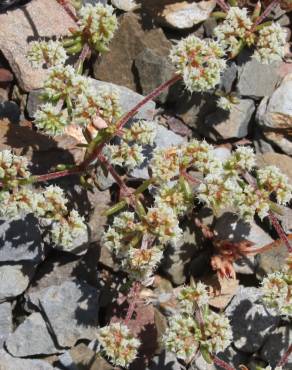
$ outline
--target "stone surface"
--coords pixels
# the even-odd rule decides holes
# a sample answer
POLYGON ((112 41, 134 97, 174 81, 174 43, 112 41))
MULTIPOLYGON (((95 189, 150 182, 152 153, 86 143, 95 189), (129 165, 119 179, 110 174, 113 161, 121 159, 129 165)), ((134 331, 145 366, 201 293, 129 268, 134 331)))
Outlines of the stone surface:
MULTIPOLYGON (((143 96, 133 91, 126 87, 117 85, 112 83, 96 80, 92 79, 93 86, 97 89, 106 88, 110 90, 110 91, 114 91, 118 93, 120 98, 120 103, 123 113, 127 113, 129 111, 138 103, 143 99, 143 96)), ((155 108, 155 104, 153 101, 149 101, 148 103, 143 106, 135 116, 135 118, 143 119, 148 120, 152 120, 153 118, 155 108)))
POLYGON ((39 105, 43 104, 43 101, 41 97, 42 89, 35 89, 37 90, 30 91, 28 95, 26 109, 29 116, 29 118, 33 119, 37 110, 39 106, 39 105))
POLYGON ((45 315, 52 331, 56 337, 58 344, 62 347, 71 347, 80 339, 95 339, 98 322, 98 301, 99 293, 97 289, 84 282, 77 280, 72 281, 66 281, 58 286, 51 286, 47 288, 31 294, 28 298, 32 295, 31 300, 39 299, 38 304, 39 307, 45 315))
MULTIPOLYGON (((274 241, 261 227, 259 227, 254 221, 250 224, 246 223, 242 220, 237 218, 239 217, 231 212, 227 212, 217 219, 215 226, 215 230, 218 234, 218 240, 229 240, 235 242, 239 242, 243 240, 247 240, 254 243, 253 248, 260 248, 274 241)), ((257 258, 253 256, 244 256, 244 257, 236 261, 234 265, 236 272, 246 274, 253 274, 257 268, 258 262, 257 258)))
MULTIPOLYGON (((292 342, 292 328, 288 326, 282 326, 278 328, 270 334, 260 351, 260 357, 268 363, 273 367, 276 366, 292 342)), ((292 368, 292 356, 290 356, 286 365, 285 366, 286 370, 292 368)))
POLYGON ((207 116, 204 124, 200 127, 200 131, 206 136, 214 140, 219 139, 244 138, 248 133, 248 128, 252 115, 255 110, 255 106, 253 101, 249 99, 241 99, 238 104, 233 106, 230 112, 227 112, 222 110, 218 110, 214 113, 207 116))
POLYGON ((257 261, 257 265, 256 272, 258 277, 262 277, 269 273, 271 273, 277 271, 282 270, 283 267, 288 256, 288 254, 287 247, 281 241, 280 245, 278 245, 264 252, 257 255, 256 257, 257 261))
POLYGON ((137 2, 136 4, 135 0, 111 0, 112 5, 113 5, 117 8, 124 11, 131 11, 136 9, 137 7, 137 2))
POLYGON ((8 351, 12 356, 17 357, 25 357, 37 355, 45 355, 54 354, 62 351, 56 347, 54 341, 48 331, 47 325, 45 321, 40 313, 36 312, 27 317, 24 322, 19 325, 16 329, 8 338, 5 344, 8 351))
POLYGON ((173 353, 164 351, 159 355, 155 356, 151 359, 151 360, 146 370, 181 370, 181 366, 176 357, 173 353))
POLYGON ((292 72, 284 78, 279 87, 275 90, 270 99, 266 98, 262 100, 257 112, 257 120, 262 130, 264 137, 279 148, 285 153, 292 156, 291 124, 292 126, 292 110, 291 106, 292 92, 292 72))
POLYGON ((20 86, 23 90, 28 91, 42 87, 44 80, 47 75, 47 70, 41 68, 33 69, 26 57, 29 47, 29 42, 41 38, 49 38, 53 36, 60 37, 69 33, 68 28, 75 25, 73 21, 60 5, 55 1, 32 0, 25 6, 20 8, 16 8, 5 13, 0 14, 0 49, 8 61, 17 79, 20 86))
POLYGON ((260 290, 256 288, 248 288, 240 286, 236 296, 233 299, 225 312, 230 319, 233 335, 233 342, 236 349, 246 353, 253 353, 260 349, 272 330, 274 330, 279 322, 279 317, 270 315, 260 300, 261 296, 260 290))
POLYGON ((226 93, 230 93, 232 90, 234 84, 237 77, 237 74, 238 68, 235 62, 231 62, 230 64, 227 64, 227 66, 223 72, 221 78, 220 84, 220 88, 224 90, 226 93))
POLYGON ((156 21, 163 25, 178 29, 185 29, 190 28, 199 23, 207 19, 215 7, 216 4, 214 0, 208 1, 191 2, 189 1, 175 2, 172 0, 164 0, 158 2, 154 0, 148 0, 143 4, 145 8, 156 21))
POLYGON ((9 302, 5 302, 0 304, 0 349, 2 348, 3 344, 7 337, 12 331, 13 330, 12 315, 12 310, 11 303, 9 302))
POLYGON ((94 76, 99 80, 110 82, 127 87, 133 90, 137 90, 138 86, 137 78, 134 65, 134 60, 143 50, 147 48, 154 52, 157 55, 164 57, 168 55, 171 44, 165 36, 161 29, 144 30, 141 20, 134 13, 127 13, 119 18, 119 28, 111 42, 110 51, 99 58, 99 59, 94 65, 94 76), (118 68, 114 68, 112 67, 118 63, 118 68))
MULTIPOLYGON (((230 346, 226 348, 224 352, 219 352, 217 355, 218 357, 232 366, 236 369, 240 369, 240 365, 247 365, 251 356, 248 354, 235 350, 231 344, 230 346)), ((216 369, 221 370, 222 368, 218 366, 215 366, 216 369)), ((204 368, 200 369, 203 370, 203 369, 204 368)))
POLYGON ((21 264, 9 264, 5 263, 0 265, 0 302, 16 297, 24 292, 28 286, 31 279, 35 271, 35 265, 30 262, 24 262, 21 264))
POLYGON ((238 74, 238 79, 237 90, 240 95, 258 98, 271 95, 273 92, 280 78, 277 72, 279 67, 278 61, 268 65, 259 63, 253 58, 247 61, 245 60, 243 64, 239 67, 238 74))
POLYGON ((52 366, 47 362, 42 360, 32 359, 21 359, 13 357, 4 350, 0 350, 0 369, 7 370, 54 370, 53 366, 52 366))
POLYGON ((89 348, 84 344, 79 344, 75 347, 74 347, 59 357, 59 360, 63 368, 67 370, 114 370, 114 367, 107 362, 107 361, 100 357, 98 355, 96 352, 89 348))
POLYGON ((33 261, 36 263, 40 262, 44 256, 44 247, 40 230, 37 219, 32 215, 25 215, 24 219, 8 220, 4 219, 0 220, 0 262, 33 261))

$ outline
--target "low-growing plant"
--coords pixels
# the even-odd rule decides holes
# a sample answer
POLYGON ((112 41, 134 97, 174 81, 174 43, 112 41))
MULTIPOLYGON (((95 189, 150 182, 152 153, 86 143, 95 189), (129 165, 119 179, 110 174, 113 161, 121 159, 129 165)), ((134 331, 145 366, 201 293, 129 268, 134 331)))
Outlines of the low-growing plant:
MULTIPOLYGON (((260 3, 250 15, 248 8, 239 8, 234 0, 228 4, 220 0, 221 12, 213 13, 221 21, 214 31, 214 39, 203 40, 193 35, 179 41, 171 50, 170 58, 177 70, 176 74, 143 99, 130 112, 121 112, 118 93, 105 89, 97 91, 88 77, 82 75, 83 65, 91 53, 105 53, 119 24, 111 6, 98 4, 82 6, 76 13, 66 4, 62 4, 77 23, 68 38, 52 41, 40 40, 31 44, 28 57, 33 66, 48 66, 49 72, 42 94, 44 102, 36 112, 34 124, 42 132, 52 136, 63 133, 73 124, 81 126, 86 142, 83 161, 75 166, 60 164, 56 172, 39 175, 31 175, 26 157, 17 156, 7 149, 0 153, 1 216, 13 218, 33 212, 42 225, 50 230, 46 240, 65 250, 70 250, 75 240, 87 232, 85 219, 75 210, 68 209, 65 194, 59 186, 51 185, 37 191, 33 190, 33 184, 73 175, 82 176, 82 183, 86 182, 95 166, 102 166, 111 174, 121 190, 121 199, 105 212, 112 219, 104 233, 102 242, 114 255, 137 293, 144 286, 152 286, 153 274, 163 258, 164 251, 170 241, 177 242, 181 237, 180 219, 185 215, 192 216, 192 211, 198 202, 211 208, 215 215, 227 208, 231 209, 248 223, 257 216, 262 219, 268 217, 291 254, 292 248, 276 216, 281 211, 279 206, 286 205, 292 198, 292 188, 286 176, 273 166, 257 168, 253 148, 239 145, 225 161, 218 160, 213 146, 204 141, 193 139, 186 143, 165 149, 154 148, 149 166, 149 178, 134 189, 128 187, 125 177, 120 176, 117 167, 126 172, 138 166, 144 161, 143 146, 153 146, 155 135, 155 124, 142 120, 128 123, 142 106, 181 79, 189 93, 212 91, 219 96, 218 106, 229 111, 238 100, 235 95, 216 90, 227 61, 235 57, 246 47, 255 49, 254 58, 263 63, 269 63, 284 56, 285 33, 278 23, 264 21, 273 5, 261 13, 260 3), (68 55, 81 53, 74 67, 68 64, 68 55), (147 201, 142 197, 148 189, 147 201), (88 132, 95 133, 93 137, 88 132)), ((226 369, 234 369, 215 355, 229 346, 232 336, 229 320, 223 315, 214 312, 208 307, 209 295, 205 284, 192 282, 184 287, 176 298, 178 302, 178 313, 170 318, 168 327, 163 337, 163 342, 166 349, 172 352, 188 367, 200 352, 208 362, 213 362, 226 369)), ((101 353, 105 354, 114 365, 126 367, 137 357, 140 342, 131 332, 127 325, 135 309, 135 304, 130 304, 125 322, 111 323, 99 330, 98 339, 101 353)), ((267 276, 262 282, 263 298, 267 305, 284 315, 291 316, 291 257, 284 270, 267 276)))

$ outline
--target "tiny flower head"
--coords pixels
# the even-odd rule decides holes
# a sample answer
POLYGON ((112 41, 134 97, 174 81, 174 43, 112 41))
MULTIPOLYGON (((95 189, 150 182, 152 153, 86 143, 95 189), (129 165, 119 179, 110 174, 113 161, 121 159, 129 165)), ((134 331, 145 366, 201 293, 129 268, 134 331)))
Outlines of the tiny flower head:
POLYGON ((54 41, 52 40, 46 41, 34 41, 30 43, 30 48, 28 52, 27 56, 33 67, 40 67, 44 64, 50 67, 64 64, 67 58, 66 52, 62 45, 61 41, 54 41))

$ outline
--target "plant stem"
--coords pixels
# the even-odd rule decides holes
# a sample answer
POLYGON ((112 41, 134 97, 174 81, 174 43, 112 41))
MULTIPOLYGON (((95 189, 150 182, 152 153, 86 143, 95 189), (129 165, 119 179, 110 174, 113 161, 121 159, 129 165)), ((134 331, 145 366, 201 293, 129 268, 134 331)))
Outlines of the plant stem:
POLYGON ((78 71, 76 72, 81 74, 83 67, 84 62, 88 55, 90 51, 90 48, 87 42, 83 46, 82 50, 80 54, 76 63, 75 68, 78 71))
POLYGON ((255 28, 268 16, 273 9, 279 2, 279 0, 272 0, 271 2, 264 11, 255 21, 252 27, 251 31, 254 31, 255 28))
POLYGON ((68 4, 68 0, 57 0, 59 3, 64 9, 71 18, 76 22, 78 21, 78 17, 76 16, 70 7, 69 2, 68 4))
POLYGON ((223 0, 216 0, 216 2, 224 12, 228 12, 229 8, 230 8, 228 4, 223 0))
POLYGON ((131 319, 135 310, 136 305, 137 301, 137 297, 139 293, 141 286, 141 285, 138 281, 134 282, 133 286, 131 290, 132 290, 130 298, 131 298, 131 301, 128 308, 125 320, 124 321, 125 325, 127 325, 131 319))
POLYGON ((276 366, 283 367, 288 361, 290 354, 292 354, 292 343, 288 348, 287 350, 282 357, 276 366))
POLYGON ((49 173, 41 175, 36 175, 31 177, 29 182, 33 183, 42 182, 71 175, 75 175, 79 174, 83 172, 82 169, 79 168, 79 166, 77 166, 66 170, 49 173))
POLYGON ((282 241, 283 241, 287 248, 289 253, 292 253, 292 247, 287 236, 279 222, 274 213, 270 211, 268 217, 271 223, 282 241))
POLYGON ((214 364, 215 364, 226 370, 236 370, 236 369, 221 359, 214 355, 213 358, 213 360, 214 364))

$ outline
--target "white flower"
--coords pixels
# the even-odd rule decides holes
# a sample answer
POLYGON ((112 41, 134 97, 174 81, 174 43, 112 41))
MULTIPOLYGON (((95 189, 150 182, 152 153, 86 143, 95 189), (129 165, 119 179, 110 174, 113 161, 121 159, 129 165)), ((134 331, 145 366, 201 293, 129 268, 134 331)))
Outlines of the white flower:
POLYGON ((250 171, 255 167, 256 161, 255 153, 251 147, 243 146, 238 146, 235 151, 233 151, 231 155, 224 164, 224 169, 226 174, 235 176, 245 172, 250 171))
POLYGON ((114 8, 108 5, 103 5, 98 2, 95 6, 88 4, 82 7, 79 12, 80 18, 79 22, 80 30, 88 38, 88 42, 92 44, 98 52, 102 52, 107 50, 109 43, 113 37, 118 25, 117 19, 115 15, 113 14, 114 8))
POLYGON ((232 103, 230 99, 227 98, 222 96, 223 97, 220 97, 217 101, 217 106, 222 109, 227 111, 231 111, 232 108, 234 104, 232 103))
POLYGON ((152 174, 156 181, 164 183, 170 180, 179 173, 179 169, 180 157, 181 153, 180 149, 176 147, 169 147, 171 148, 161 149, 157 148, 154 150, 152 159, 150 165, 152 172, 152 174))
POLYGON ((69 124, 66 110, 61 110, 55 106, 50 103, 45 104, 40 106, 36 112, 35 116, 35 120, 34 122, 38 129, 43 130, 46 134, 54 136, 64 133, 64 128, 69 124))
POLYGON ((183 311, 191 315, 193 314, 197 306, 201 307, 202 306, 207 305, 209 300, 209 297, 206 285, 200 282, 196 283, 195 283, 190 286, 183 287, 180 291, 177 297, 178 300, 183 311))
POLYGON ((158 190, 158 192, 155 197, 155 206, 158 207, 169 207, 178 215, 180 215, 184 213, 188 208, 190 202, 189 201, 179 186, 175 185, 174 186, 162 185, 158 190))
POLYGON ((260 62, 266 64, 272 63, 274 61, 281 60, 284 56, 284 48, 286 41, 286 31, 277 23, 273 23, 270 25, 266 26, 259 31, 259 35, 256 44, 256 50, 253 56, 260 62))
POLYGON ((134 337, 127 326, 123 324, 119 323, 113 323, 111 324, 99 329, 98 330, 97 338, 102 347, 105 352, 106 356, 108 356, 113 364, 117 366, 128 367, 134 360, 137 356, 138 349, 140 345, 140 341, 134 337))
POLYGON ((103 153, 113 165, 123 166, 129 168, 127 169, 132 169, 142 164, 145 158, 142 152, 143 148, 137 144, 129 145, 125 142, 122 141, 120 145, 111 145, 109 144, 104 147, 103 153))
POLYGON ((221 73, 227 64, 223 58, 224 52, 220 45, 216 41, 210 40, 202 40, 193 35, 191 35, 186 38, 181 40, 177 45, 172 48, 170 56, 171 59, 178 71, 182 76, 187 89, 192 92, 195 91, 206 91, 215 87, 219 82, 221 73))
POLYGON ((11 150, 4 150, 0 152, 0 181, 11 186, 17 185, 17 178, 27 178, 31 175, 27 168, 28 166, 28 162, 26 157, 14 155, 11 150))
POLYGON ((34 41, 30 43, 30 48, 28 52, 27 56, 29 60, 35 68, 40 67, 45 63, 48 67, 59 65, 63 65, 67 58, 66 52, 62 45, 61 41, 55 41, 51 40, 47 41, 43 41, 34 41))
POLYGON ((154 139, 156 135, 156 126, 154 122, 143 121, 139 120, 141 121, 134 122, 131 126, 130 128, 124 130, 123 139, 127 141, 131 141, 138 142, 143 145, 153 145, 154 139))

